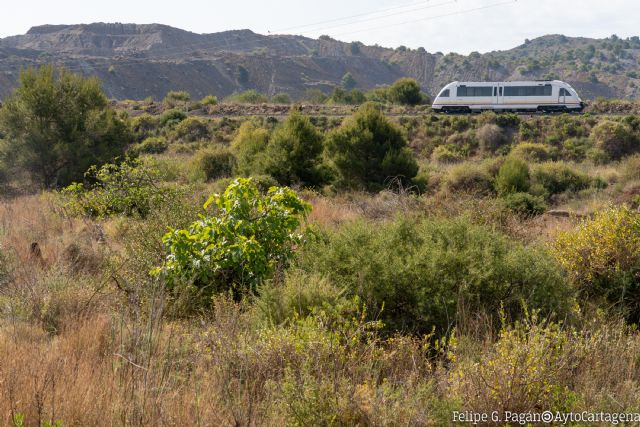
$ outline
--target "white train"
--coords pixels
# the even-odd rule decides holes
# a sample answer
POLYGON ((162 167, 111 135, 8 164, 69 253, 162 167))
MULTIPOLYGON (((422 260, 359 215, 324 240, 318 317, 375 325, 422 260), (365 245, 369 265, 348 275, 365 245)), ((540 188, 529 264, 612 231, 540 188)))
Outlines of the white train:
POLYGON ((432 106, 433 110, 448 113, 463 113, 478 112, 486 110, 530 112, 534 111, 545 112, 578 112, 583 110, 584 104, 575 90, 568 84, 558 80, 552 81, 525 81, 503 82, 453 82, 445 86, 435 99, 432 106))

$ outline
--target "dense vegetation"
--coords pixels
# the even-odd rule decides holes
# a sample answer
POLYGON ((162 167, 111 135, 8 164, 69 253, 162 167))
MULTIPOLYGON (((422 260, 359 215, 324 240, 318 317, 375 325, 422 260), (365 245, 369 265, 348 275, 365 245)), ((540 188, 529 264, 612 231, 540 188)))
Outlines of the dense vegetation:
MULTIPOLYGON (((69 152, 87 142, 88 119, 56 122, 73 127, 68 135, 57 132, 58 126, 36 127, 15 120, 35 96, 45 106, 56 105, 63 96, 72 107, 83 87, 102 100, 95 82, 49 69, 25 73, 23 85, 0 111, 4 166, 0 227, 0 423, 11 425, 437 425, 451 424, 453 410, 526 412, 539 410, 633 412, 638 405, 640 336, 634 326, 640 318, 640 122, 636 116, 564 115, 526 117, 512 114, 386 116, 379 102, 365 102, 349 117, 307 116, 292 106, 285 117, 216 118, 193 115, 190 95, 171 92, 161 112, 130 117, 102 105, 94 114, 123 129, 117 142, 94 133, 101 157, 82 170, 45 180, 41 170, 10 155, 44 141, 69 152), (71 84, 80 91, 55 92, 71 84), (40 90, 59 95, 40 99, 40 90)), ((395 96, 411 98, 411 84, 402 81, 395 96)))

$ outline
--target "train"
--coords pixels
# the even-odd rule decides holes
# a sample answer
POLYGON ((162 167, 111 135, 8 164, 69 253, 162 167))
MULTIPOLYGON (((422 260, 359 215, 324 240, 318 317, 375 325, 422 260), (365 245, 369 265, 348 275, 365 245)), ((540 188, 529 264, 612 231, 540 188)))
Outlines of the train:
POLYGON ((468 113, 485 111, 534 112, 550 113, 559 112, 581 112, 585 105, 575 89, 565 82, 558 80, 550 81, 522 81, 500 82, 454 82, 447 84, 439 93, 431 106, 434 111, 445 113, 468 113))

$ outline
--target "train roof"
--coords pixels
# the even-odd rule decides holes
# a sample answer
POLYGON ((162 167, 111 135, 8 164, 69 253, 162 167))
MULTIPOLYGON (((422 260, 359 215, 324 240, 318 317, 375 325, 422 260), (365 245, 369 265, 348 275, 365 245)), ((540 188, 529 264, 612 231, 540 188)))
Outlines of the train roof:
POLYGON ((449 85, 456 84, 460 85, 461 84, 485 84, 489 85, 494 84, 526 84, 531 85, 547 83, 552 83, 569 84, 565 82, 560 80, 524 80, 522 81, 455 81, 448 84, 449 85))

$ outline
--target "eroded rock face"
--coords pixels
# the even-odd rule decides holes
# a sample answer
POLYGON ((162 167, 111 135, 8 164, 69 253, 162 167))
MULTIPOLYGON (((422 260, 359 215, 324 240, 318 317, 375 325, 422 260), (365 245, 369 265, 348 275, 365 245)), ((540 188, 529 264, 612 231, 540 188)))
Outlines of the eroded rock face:
POLYGON ((390 83, 403 76, 415 77, 426 92, 433 95, 445 84, 454 80, 493 80, 538 79, 556 75, 574 85, 586 99, 600 96, 639 99, 640 93, 633 76, 639 73, 640 40, 601 40, 555 36, 545 36, 508 51, 465 56, 433 54, 423 50, 392 49, 355 43, 345 43, 324 37, 320 40, 288 35, 260 35, 248 30, 229 31, 211 34, 198 34, 159 24, 92 23, 76 25, 46 25, 31 28, 26 34, 0 39, 0 98, 7 96, 15 85, 21 67, 53 62, 65 65, 70 70, 100 77, 108 95, 117 99, 141 99, 150 96, 161 100, 168 90, 187 90, 195 97, 211 94, 223 97, 237 91, 253 89, 272 95, 279 92, 287 92, 297 99, 308 89, 317 88, 327 92, 339 85, 342 77, 349 71, 354 77, 358 88, 365 90, 390 83), (576 68, 574 63, 576 56, 593 63, 594 75, 590 65, 576 68), (248 72, 248 79, 238 79, 238 70, 242 67, 248 72), (598 61, 609 63, 615 59, 616 67, 597 65, 598 61))

